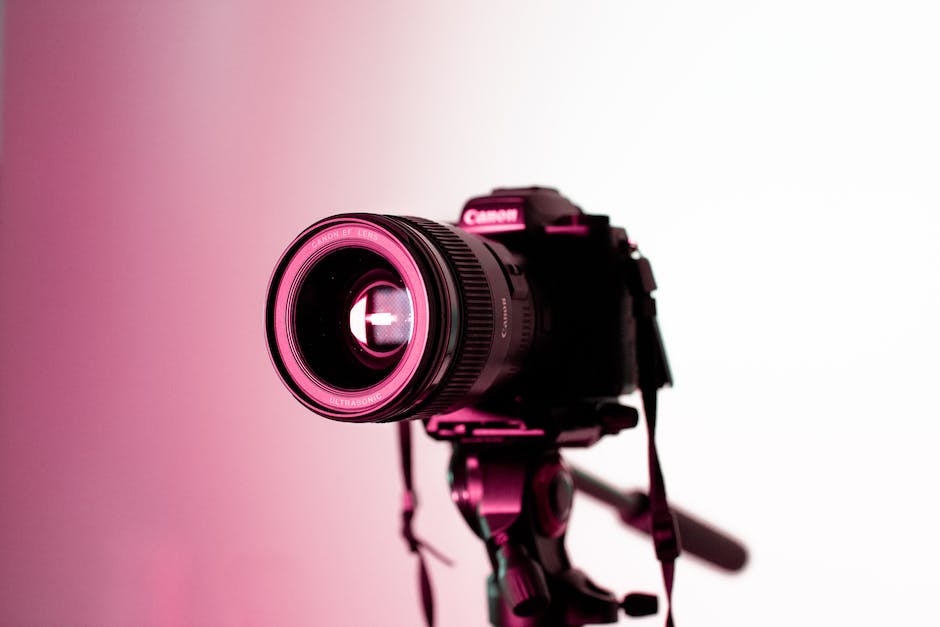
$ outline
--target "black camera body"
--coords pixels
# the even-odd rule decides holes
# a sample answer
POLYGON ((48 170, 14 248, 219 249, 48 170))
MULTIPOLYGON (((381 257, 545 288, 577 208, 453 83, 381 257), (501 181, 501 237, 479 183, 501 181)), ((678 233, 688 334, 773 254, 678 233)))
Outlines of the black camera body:
POLYGON ((487 406, 515 401, 551 406, 564 405, 589 399, 610 399, 633 391, 638 383, 636 351, 636 324, 628 279, 632 251, 624 229, 612 228, 606 216, 588 215, 553 189, 535 187, 516 189, 495 189, 491 195, 474 198, 465 204, 458 227, 485 238, 503 262, 517 311, 526 309, 525 299, 530 301, 532 310, 532 342, 517 374, 489 396, 487 406))
POLYGON ((472 198, 465 204, 457 227, 482 238, 499 261, 510 287, 513 334, 524 338, 514 372, 467 409, 425 420, 426 432, 439 439, 488 440, 548 437, 566 445, 588 446, 604 435, 636 425, 636 410, 617 404, 617 397, 634 392, 642 382, 659 388, 672 382, 655 315, 654 282, 651 267, 621 227, 611 227, 608 216, 587 214, 552 188, 496 188, 490 195, 472 198))

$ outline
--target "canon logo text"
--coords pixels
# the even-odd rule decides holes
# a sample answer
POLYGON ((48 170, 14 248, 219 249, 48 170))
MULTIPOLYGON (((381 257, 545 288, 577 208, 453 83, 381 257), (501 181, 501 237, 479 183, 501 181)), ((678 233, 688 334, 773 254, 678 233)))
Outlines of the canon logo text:
POLYGON ((518 222, 518 209, 514 208, 486 209, 481 210, 470 208, 463 213, 463 224, 470 225, 508 224, 518 222))

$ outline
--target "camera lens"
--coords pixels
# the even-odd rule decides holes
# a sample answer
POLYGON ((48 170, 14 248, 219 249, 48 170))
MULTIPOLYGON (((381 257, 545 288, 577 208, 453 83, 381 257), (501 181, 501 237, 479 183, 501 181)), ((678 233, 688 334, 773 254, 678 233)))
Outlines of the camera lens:
POLYGON ((327 219, 311 226, 293 242, 277 265, 268 292, 266 322, 269 350, 283 381, 300 401, 318 413, 337 420, 361 422, 388 421, 446 413, 469 403, 514 369, 516 356, 524 353, 531 336, 531 307, 528 301, 513 302, 503 265, 491 247, 479 238, 453 227, 422 219, 350 213, 327 219))

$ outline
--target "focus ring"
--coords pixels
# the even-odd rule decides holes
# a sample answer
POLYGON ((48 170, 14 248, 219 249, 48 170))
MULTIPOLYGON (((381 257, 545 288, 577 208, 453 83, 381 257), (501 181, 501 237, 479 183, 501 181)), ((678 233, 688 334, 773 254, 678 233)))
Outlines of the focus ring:
POLYGON ((463 405, 473 385, 480 376, 489 357, 495 329, 495 319, 492 293, 481 261, 471 248, 452 227, 417 217, 402 217, 401 219, 420 231, 440 249, 454 274, 458 288, 462 314, 458 346, 452 364, 452 370, 444 378, 441 386, 415 416, 422 418, 444 413, 458 404, 463 405))

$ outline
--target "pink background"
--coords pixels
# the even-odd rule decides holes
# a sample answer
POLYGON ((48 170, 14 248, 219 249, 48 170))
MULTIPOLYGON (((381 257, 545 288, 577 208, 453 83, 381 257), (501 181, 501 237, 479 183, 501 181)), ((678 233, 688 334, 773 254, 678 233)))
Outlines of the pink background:
MULTIPOLYGON (((936 378, 940 127, 939 16, 931 3, 485 3, 132 2, 113 0, 45 2, 10 0, 5 4, 0 217, 0 626, 419 625, 414 562, 397 536, 400 487, 393 427, 336 424, 308 413, 283 389, 267 359, 262 326, 263 296, 275 260, 300 229, 330 213, 365 210, 455 219, 462 201, 494 186, 539 183, 556 186, 590 212, 610 214, 638 240, 658 271, 662 322, 678 383, 661 400, 662 454, 673 500, 743 537, 755 555, 746 573, 728 578, 687 559, 677 571, 677 623, 702 625, 893 624, 936 621, 930 572, 940 556, 932 484, 938 473, 936 378)), ((448 447, 421 439, 417 452, 421 533, 459 562, 452 570, 432 563, 441 625, 484 625, 485 554, 449 502, 444 478, 448 447)), ((577 505, 569 543, 575 561, 617 592, 659 589, 651 547, 584 498, 577 505)), ((642 435, 634 432, 570 456, 625 487, 645 484, 642 435)))

